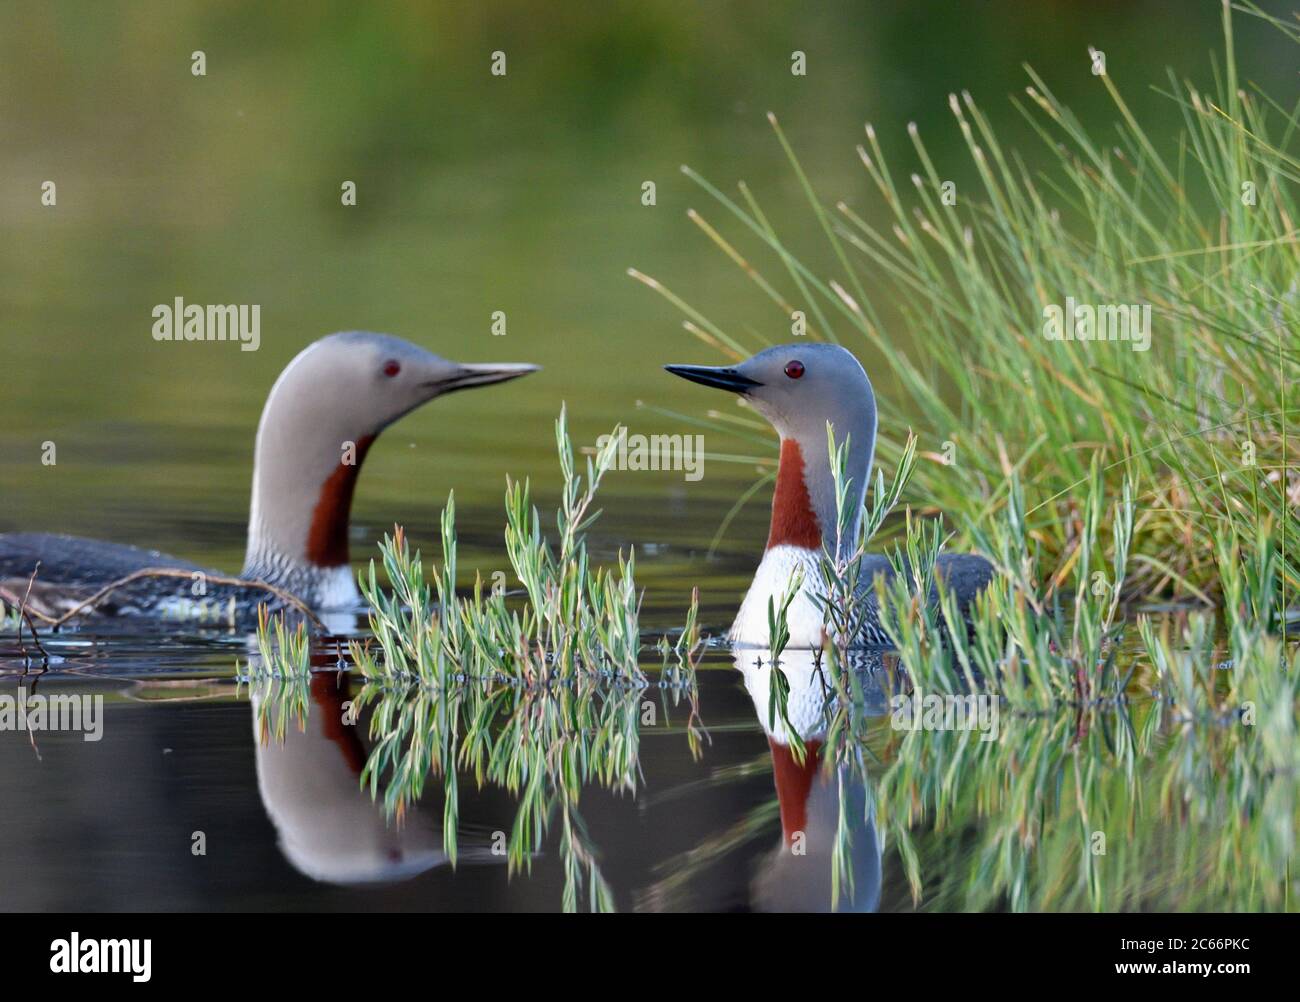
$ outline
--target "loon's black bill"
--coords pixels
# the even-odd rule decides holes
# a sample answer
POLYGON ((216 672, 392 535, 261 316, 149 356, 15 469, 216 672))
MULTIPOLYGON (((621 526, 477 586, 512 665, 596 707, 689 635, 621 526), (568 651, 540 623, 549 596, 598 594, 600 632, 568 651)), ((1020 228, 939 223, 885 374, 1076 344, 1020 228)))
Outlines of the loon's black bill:
POLYGON ((684 365, 664 365, 665 370, 693 382, 707 386, 731 391, 742 394, 762 384, 746 376, 731 368, 684 365))
POLYGON ((461 364, 453 375, 437 384, 441 394, 465 388, 483 386, 506 381, 537 371, 541 367, 524 363, 484 363, 482 364, 461 364))

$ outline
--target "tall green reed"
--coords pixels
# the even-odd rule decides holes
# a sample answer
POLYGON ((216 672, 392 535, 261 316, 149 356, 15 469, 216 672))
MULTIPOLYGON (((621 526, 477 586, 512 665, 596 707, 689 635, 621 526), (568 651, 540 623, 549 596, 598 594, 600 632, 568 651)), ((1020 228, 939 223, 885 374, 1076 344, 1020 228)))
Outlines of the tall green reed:
MULTIPOLYGON (((1012 103, 1043 141, 1048 168, 1036 172, 1018 152, 1004 148, 989 117, 966 91, 948 101, 979 187, 952 202, 942 196, 954 165, 936 163, 915 126, 907 131, 917 170, 902 182, 871 124, 857 152, 884 214, 883 222, 863 218, 844 203, 823 204, 775 116, 770 121, 830 252, 829 263, 796 255, 743 181, 734 199, 689 168, 683 168, 736 226, 735 238, 692 209, 690 217, 753 281, 783 327, 797 309, 808 315, 810 334, 866 349, 885 368, 893 396, 881 407, 919 423, 926 447, 915 473, 912 496, 957 518, 962 541, 1010 501, 1006 488, 1015 473, 1027 495, 1023 529, 1047 555, 1069 550, 1096 462, 1112 493, 1127 478, 1148 487, 1140 497, 1143 547, 1130 555, 1127 583, 1132 592, 1209 600, 1219 588, 1217 539, 1225 536, 1247 545, 1262 526, 1277 540, 1280 608, 1290 603, 1300 582, 1300 481, 1289 453, 1290 389, 1300 376, 1294 333, 1300 313, 1296 183, 1300 178, 1294 111, 1239 81, 1230 5, 1224 4, 1225 59, 1210 93, 1171 77, 1166 95, 1184 130, 1177 147, 1159 151, 1107 73, 1096 78, 1115 104, 1117 136, 1084 125, 1033 70, 1023 98, 1012 103), (1044 337, 1044 310, 1069 298, 1081 303, 1150 305, 1154 315, 1149 352, 1133 352, 1127 342, 1057 342, 1044 337), (740 246, 743 239, 774 257, 787 282, 769 278, 740 246), (940 453, 945 441, 956 446, 956 463, 940 453)), ((631 272, 686 314, 685 328, 731 359, 748 353, 727 330, 660 282, 631 272)), ((905 447, 885 435, 878 450, 896 462, 905 447)), ((1265 17, 1250 3, 1237 9, 1265 17)))

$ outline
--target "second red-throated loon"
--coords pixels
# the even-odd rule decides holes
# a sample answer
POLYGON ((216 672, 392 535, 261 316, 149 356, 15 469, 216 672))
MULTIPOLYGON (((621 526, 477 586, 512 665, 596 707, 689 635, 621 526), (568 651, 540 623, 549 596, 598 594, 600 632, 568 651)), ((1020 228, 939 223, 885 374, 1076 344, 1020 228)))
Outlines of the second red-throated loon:
MULTIPOLYGON (((739 393, 780 435, 780 457, 766 550, 729 634, 733 643, 769 647, 768 603, 780 602, 795 574, 803 571, 802 584, 788 612, 789 647, 816 649, 823 645, 823 614, 815 597, 821 580, 819 565, 823 547, 834 548, 837 510, 835 486, 827 438, 827 423, 831 423, 838 443, 849 437, 847 475, 850 481, 847 502, 853 519, 840 543, 842 553, 854 549, 878 431, 874 391, 862 366, 851 353, 836 344, 805 343, 771 347, 733 367, 667 365, 667 371, 696 383, 739 393)), ((935 567, 964 611, 993 577, 994 567, 980 555, 941 553, 935 567)), ((888 645, 889 639, 880 624, 873 581, 894 572, 888 558, 881 554, 865 554, 862 560, 860 586, 864 593, 865 613, 856 645, 888 645)))
MULTIPOLYGON (((349 559, 348 535, 351 504, 357 476, 369 446, 385 427, 433 398, 452 391, 506 381, 536 370, 536 365, 506 363, 464 364, 448 361, 398 337, 370 332, 345 332, 327 336, 306 347, 284 369, 270 391, 257 429, 246 557, 240 578, 272 585, 317 610, 352 608, 361 602, 349 559)), ((39 560, 31 605, 52 614, 72 606, 105 585, 144 568, 164 568, 218 576, 218 572, 149 550, 61 534, 0 533, 0 582, 10 594, 23 595, 39 560)), ((105 600, 103 611, 154 612, 196 604, 216 609, 224 604, 254 606, 273 597, 260 588, 203 589, 208 601, 195 604, 190 582, 183 578, 145 578, 105 600)))

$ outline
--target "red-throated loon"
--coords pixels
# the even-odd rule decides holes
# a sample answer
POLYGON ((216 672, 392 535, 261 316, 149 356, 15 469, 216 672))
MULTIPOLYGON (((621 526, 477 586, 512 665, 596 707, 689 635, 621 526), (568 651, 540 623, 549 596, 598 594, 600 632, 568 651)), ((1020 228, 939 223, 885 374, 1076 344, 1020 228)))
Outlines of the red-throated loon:
MULTIPOLYGON (((317 610, 353 608, 361 602, 349 560, 348 529, 354 486, 368 447, 385 427, 433 398, 452 391, 506 381, 537 370, 532 364, 464 364, 448 361, 400 338, 368 331, 330 334, 306 347, 284 369, 270 391, 257 429, 246 557, 240 578, 272 585, 317 610)), ((15 533, 0 535, 0 582, 10 594, 23 595, 36 564, 40 564, 32 594, 32 606, 54 614, 79 602, 100 587, 147 567, 219 575, 215 571, 149 550, 63 535, 15 533)), ((259 601, 275 600, 263 589, 203 587, 204 601, 194 601, 191 582, 183 578, 144 578, 108 597, 101 612, 167 613, 190 608, 255 607, 259 601)))
MULTIPOLYGON (((787 612, 791 648, 820 648, 823 640, 823 615, 813 596, 821 580, 819 561, 825 532, 836 532, 836 496, 825 426, 831 422, 838 442, 850 437, 847 476, 852 480, 847 502, 855 517, 840 546, 851 549, 855 542, 876 440, 877 414, 873 389, 860 363, 850 352, 836 345, 812 343, 771 347, 732 368, 682 365, 664 366, 669 371, 690 381, 739 393, 777 430, 782 445, 766 550, 729 634, 732 642, 768 647, 768 598, 780 602, 796 571, 803 569, 803 585, 787 612)), ((978 555, 940 554, 936 570, 964 608, 988 582, 993 574, 992 564, 978 555)), ((859 640, 863 645, 884 645, 890 642, 879 625, 873 582, 878 575, 893 573, 887 557, 873 553, 864 557, 861 580, 869 592, 864 624, 859 640)))

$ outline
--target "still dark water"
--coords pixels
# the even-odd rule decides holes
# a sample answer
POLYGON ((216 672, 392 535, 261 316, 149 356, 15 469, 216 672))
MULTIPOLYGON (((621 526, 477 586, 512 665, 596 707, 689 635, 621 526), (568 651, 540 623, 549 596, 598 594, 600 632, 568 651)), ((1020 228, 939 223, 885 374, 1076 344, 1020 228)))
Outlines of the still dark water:
MULTIPOLYGON (((504 857, 436 864, 408 879, 352 887, 307 875, 290 861, 272 817, 284 808, 259 787, 257 756, 290 757, 294 750, 273 745, 258 752, 250 700, 227 682, 193 683, 53 681, 41 689, 100 693, 106 696, 102 741, 86 743, 78 733, 38 735, 39 759, 23 734, 6 734, 0 747, 6 867, 0 905, 6 909, 381 910, 557 910, 563 881, 554 844, 534 860, 531 876, 508 877, 504 857), (206 856, 191 854, 195 831, 206 835, 206 856)), ((774 797, 765 741, 744 688, 730 671, 706 672, 701 695, 709 707, 711 746, 704 762, 694 763, 682 733, 649 729, 643 739, 644 790, 636 798, 593 789, 583 796, 583 813, 621 908, 736 909, 750 907, 755 868, 782 842, 779 822, 768 808, 774 797), (684 887, 669 879, 693 853, 749 814, 763 819, 751 836, 684 887)), ((337 836, 359 856, 368 854, 365 836, 387 828, 381 810, 354 783, 334 800, 321 793, 320 808, 358 837, 337 836)), ((478 794, 462 779, 462 847, 512 825, 513 799, 499 792, 478 794)), ((405 846, 441 843, 440 808, 406 818, 401 840, 405 846)), ((312 769, 329 773, 338 751, 323 739, 313 742, 312 769)), ((305 740, 316 737, 323 713, 317 706, 305 740)), ((306 772, 297 778, 310 789, 313 780, 306 772)), ((299 853, 304 868, 318 858, 299 853)))
MULTIPOLYGON (((458 863, 453 868, 442 849, 444 787, 435 780, 399 822, 358 785, 359 769, 371 746, 368 711, 355 731, 335 726, 341 705, 361 689, 357 680, 322 671, 302 687, 303 709, 281 733, 268 733, 257 713, 269 699, 257 685, 237 685, 230 674, 242 642, 118 635, 45 641, 67 661, 44 678, 22 680, 24 694, 102 697, 102 715, 87 732, 5 732, 0 748, 4 880, 0 884, 0 907, 9 910, 335 910, 556 910, 563 899, 563 854, 554 831, 537 843, 528 874, 509 875, 506 858, 490 852, 494 833, 511 833, 519 798, 489 784, 481 791, 467 771, 458 777, 458 863)), ((619 909, 726 910, 830 907, 829 840, 835 814, 834 776, 797 768, 774 788, 774 772, 792 767, 769 743, 746 679, 726 654, 714 653, 702 665, 697 693, 702 752, 692 753, 686 709, 652 686, 633 697, 640 744, 632 789, 610 791, 594 781, 581 792, 586 835, 619 909), (809 852, 792 856, 782 819, 808 835, 809 852)), ((858 862, 862 899, 874 907, 880 898, 881 862, 873 836, 858 862)), ((901 871, 885 869, 883 906, 911 906, 901 871)), ((9 676, 0 691, 14 696, 21 680, 9 676)), ((865 838, 860 814, 850 820, 865 838)))
MULTIPOLYGON (((790 686, 788 727, 770 719, 768 652, 711 650, 700 665, 697 687, 662 686, 650 660, 646 688, 597 685, 581 700, 496 686, 499 710, 483 718, 472 695, 492 687, 453 687, 454 697, 424 704, 415 693, 366 690, 356 675, 322 668, 302 682, 248 678, 252 637, 114 628, 44 637, 56 664, 43 676, 7 668, 0 697, 79 697, 93 702, 82 731, 8 730, 0 734, 0 908, 7 910, 421 910, 546 911, 587 906, 593 871, 607 890, 601 910, 865 910, 1248 909, 1285 906, 1295 788, 1291 775, 1254 772, 1259 811, 1233 808, 1220 795, 1234 789, 1220 730, 1160 716, 1166 706, 1136 686, 1131 707, 1080 715, 1076 709, 993 718, 954 732, 900 732, 890 715, 888 687, 898 666, 887 651, 864 655, 855 668, 862 691, 845 712, 829 707, 820 662, 809 652, 787 651, 781 661, 790 686), (485 762, 506 764, 482 776, 460 743, 472 719, 487 719, 485 762), (362 780, 380 745, 394 735, 402 764, 382 766, 374 795, 362 780), (525 801, 540 805, 544 823, 519 827, 525 801), (1248 867, 1225 863, 1240 845, 1252 854, 1248 867), (437 751, 452 721, 451 757, 437 751), (791 729, 803 740, 803 755, 792 751, 791 729), (940 810, 919 810, 938 791, 940 810), (579 780, 561 778, 577 762, 579 780)), ((331 665, 334 647, 317 647, 317 662, 331 665)))

